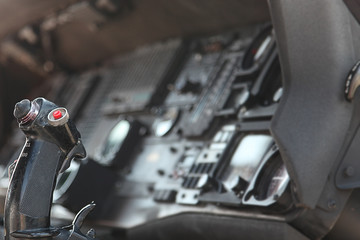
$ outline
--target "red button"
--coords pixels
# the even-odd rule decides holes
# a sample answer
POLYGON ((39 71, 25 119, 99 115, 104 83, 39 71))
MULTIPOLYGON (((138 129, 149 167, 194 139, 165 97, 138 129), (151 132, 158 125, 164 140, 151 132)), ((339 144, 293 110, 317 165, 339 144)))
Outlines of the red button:
POLYGON ((53 112, 53 116, 55 120, 60 119, 62 116, 62 112, 59 110, 57 110, 53 112))

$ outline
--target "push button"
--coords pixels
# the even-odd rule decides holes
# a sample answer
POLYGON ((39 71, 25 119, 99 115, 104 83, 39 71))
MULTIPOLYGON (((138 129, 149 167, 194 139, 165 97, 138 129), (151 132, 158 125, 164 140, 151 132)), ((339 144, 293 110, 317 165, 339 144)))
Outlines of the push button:
POLYGON ((53 116, 55 120, 57 120, 61 118, 62 116, 62 112, 59 110, 57 110, 53 112, 53 116))

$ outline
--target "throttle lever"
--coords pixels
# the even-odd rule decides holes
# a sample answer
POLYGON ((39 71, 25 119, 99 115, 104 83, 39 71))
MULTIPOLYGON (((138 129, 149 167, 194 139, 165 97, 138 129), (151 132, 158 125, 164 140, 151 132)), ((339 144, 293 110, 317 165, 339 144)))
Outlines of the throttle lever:
MULTIPOLYGON (((50 226, 50 214, 53 192, 55 187, 57 175, 66 170, 70 165, 71 160, 76 159, 81 159, 86 157, 86 152, 81 140, 79 132, 69 118, 69 114, 65 108, 59 107, 53 103, 43 98, 37 98, 31 102, 27 99, 23 100, 15 105, 14 114, 18 121, 19 127, 24 133, 26 137, 26 141, 13 171, 10 177, 10 181, 5 203, 5 239, 32 238, 54 238, 57 233, 64 232, 64 229, 55 229, 50 226)), ((56 239, 67 239, 72 234, 60 234, 56 239)))

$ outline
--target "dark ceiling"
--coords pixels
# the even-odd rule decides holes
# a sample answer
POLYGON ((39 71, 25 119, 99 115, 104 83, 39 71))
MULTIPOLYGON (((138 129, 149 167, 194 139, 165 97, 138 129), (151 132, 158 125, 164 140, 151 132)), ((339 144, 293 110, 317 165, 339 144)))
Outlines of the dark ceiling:
POLYGON ((177 0, 129 0, 117 1, 127 3, 117 15, 108 17, 91 8, 88 1, 60 0, 29 0, 25 1, 15 0, 0 0, 0 40, 6 36, 13 35, 25 25, 35 23, 44 26, 51 25, 52 42, 50 55, 64 67, 71 70, 80 70, 91 66, 96 63, 132 49, 138 46, 169 38, 214 33, 269 20, 269 15, 266 1, 262 0, 177 0), (44 24, 43 18, 48 24, 44 24))
POLYGON ((0 0, 0 39, 4 38, 7 35, 13 33, 18 30, 25 25, 41 19, 55 12, 59 9, 65 8, 69 5, 78 2, 78 0, 30 0, 26 1, 20 0, 0 0))

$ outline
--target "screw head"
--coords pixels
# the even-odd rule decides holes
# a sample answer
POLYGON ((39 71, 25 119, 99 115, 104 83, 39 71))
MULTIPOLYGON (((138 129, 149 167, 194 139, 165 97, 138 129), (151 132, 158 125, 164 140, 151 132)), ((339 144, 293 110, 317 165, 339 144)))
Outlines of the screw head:
POLYGON ((355 169, 351 166, 349 166, 344 169, 344 174, 346 177, 350 177, 354 176, 355 172, 355 169))
POLYGON ((331 209, 335 209, 336 207, 336 201, 333 199, 329 199, 328 202, 328 208, 331 209))

